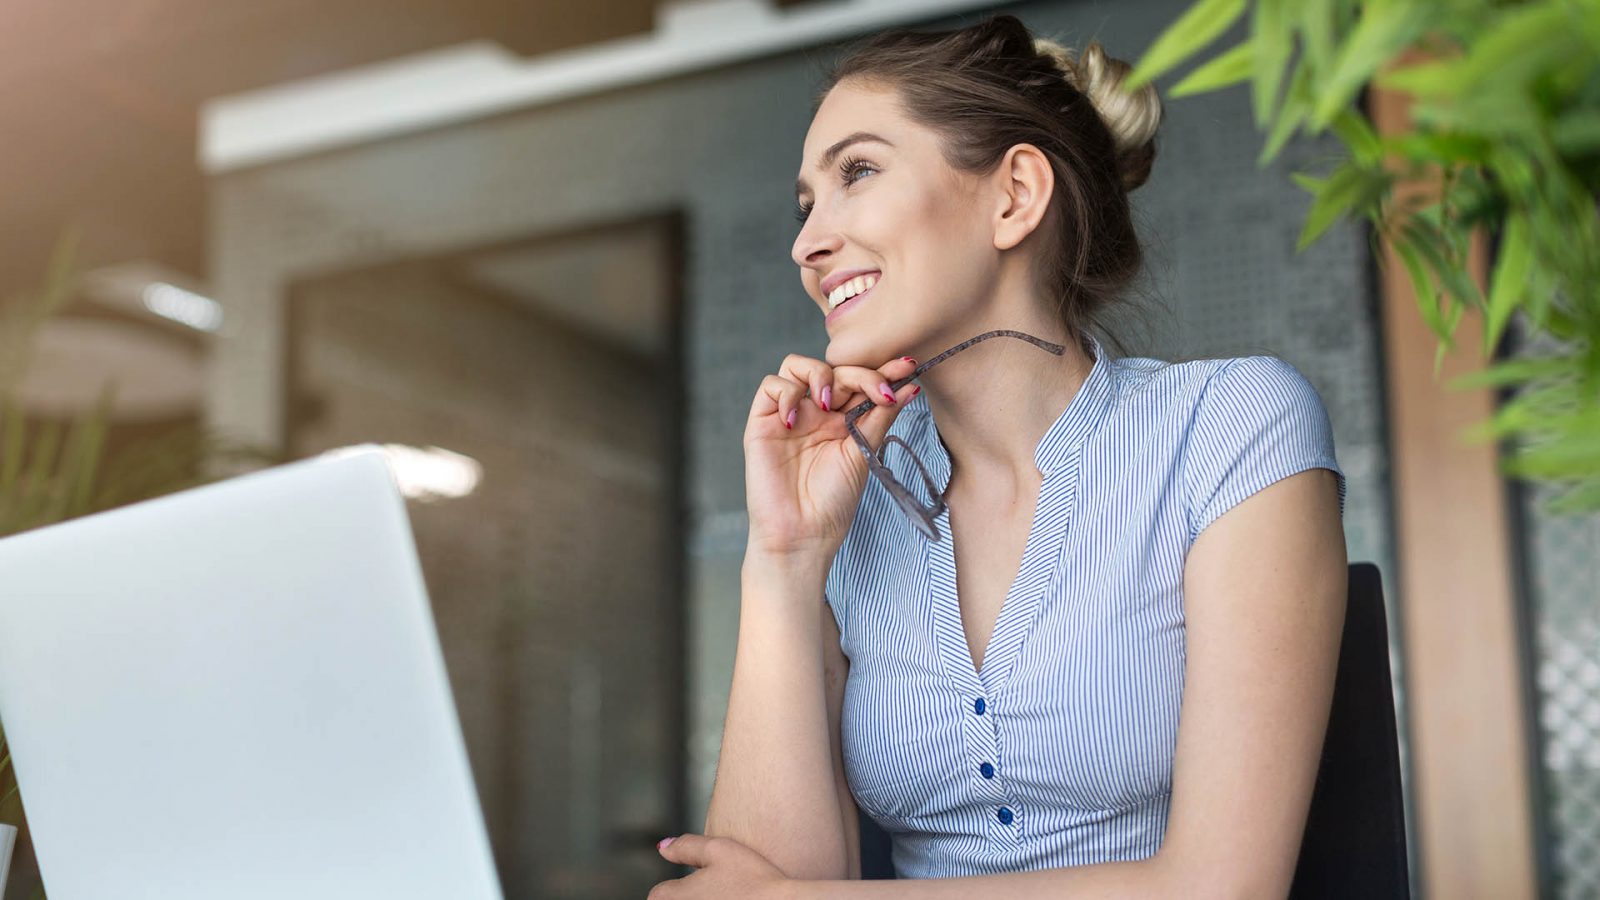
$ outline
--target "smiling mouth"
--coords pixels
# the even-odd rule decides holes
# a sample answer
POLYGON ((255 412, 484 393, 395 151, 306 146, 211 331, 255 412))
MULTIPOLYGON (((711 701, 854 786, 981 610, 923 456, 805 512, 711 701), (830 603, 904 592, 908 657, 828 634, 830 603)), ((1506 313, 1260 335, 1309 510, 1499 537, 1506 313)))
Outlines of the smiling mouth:
POLYGON ((838 316, 857 305, 861 301, 873 293, 881 280, 881 274, 879 274, 872 285, 865 290, 852 296, 829 310, 825 317, 825 323, 831 322, 838 316))

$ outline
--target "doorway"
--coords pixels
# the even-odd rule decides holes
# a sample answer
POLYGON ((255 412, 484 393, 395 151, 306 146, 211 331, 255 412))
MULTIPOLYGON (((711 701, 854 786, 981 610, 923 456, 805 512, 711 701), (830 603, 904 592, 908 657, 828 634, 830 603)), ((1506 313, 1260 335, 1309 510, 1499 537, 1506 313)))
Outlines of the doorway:
POLYGON ((673 215, 535 237, 303 279, 288 291, 287 448, 295 458, 364 441, 390 445, 421 467, 407 505, 502 885, 508 897, 635 898, 677 872, 658 857, 653 841, 685 830, 684 514, 681 218, 673 215))

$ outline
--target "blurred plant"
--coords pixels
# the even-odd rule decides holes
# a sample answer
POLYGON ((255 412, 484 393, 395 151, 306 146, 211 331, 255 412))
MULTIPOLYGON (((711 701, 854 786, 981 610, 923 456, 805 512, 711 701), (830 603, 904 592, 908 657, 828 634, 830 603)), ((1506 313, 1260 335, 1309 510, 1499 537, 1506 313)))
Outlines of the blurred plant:
MULTIPOLYGON (((239 461, 259 465, 283 462, 278 454, 223 439, 199 423, 174 425, 159 437, 130 442, 107 451, 116 386, 107 382, 93 406, 78 413, 68 425, 58 420, 30 421, 17 394, 32 359, 34 337, 52 316, 57 315, 76 292, 73 257, 78 238, 70 231, 54 248, 43 289, 0 305, 0 537, 191 487, 212 480, 204 474, 208 461, 239 461)), ((0 820, 27 830, 8 744, 0 731, 0 820)), ((44 897, 41 884, 33 897, 44 897)), ((19 838, 18 853, 27 843, 19 838)))
POLYGON ((1249 12, 1248 37, 1187 74, 1169 92, 1175 98, 1249 81, 1253 121, 1268 133, 1257 167, 1267 166, 1296 131, 1317 135, 1331 128, 1349 154, 1323 178, 1297 172, 1290 177, 1314 197, 1296 249, 1303 250, 1339 218, 1366 217, 1373 225, 1374 255, 1383 261, 1379 236, 1395 249, 1415 289, 1419 311, 1439 340, 1434 367, 1436 379, 1460 318, 1468 307, 1484 317, 1483 355, 1490 360, 1508 321, 1519 311, 1530 330, 1550 337, 1559 349, 1550 355, 1509 358, 1450 381, 1450 388, 1525 385, 1488 420, 1463 433, 1469 441, 1522 440, 1501 462, 1504 473, 1571 484, 1551 505, 1552 513, 1600 509, 1600 236, 1596 205, 1600 184, 1600 0, 1198 0, 1155 39, 1124 84, 1129 91, 1189 59, 1249 12), (1411 95, 1412 131, 1380 137, 1356 100, 1373 76, 1377 86, 1411 95), (1469 239, 1479 226, 1493 233, 1498 247, 1486 296, 1466 268, 1469 239), (1438 185, 1432 194, 1403 188, 1438 185))

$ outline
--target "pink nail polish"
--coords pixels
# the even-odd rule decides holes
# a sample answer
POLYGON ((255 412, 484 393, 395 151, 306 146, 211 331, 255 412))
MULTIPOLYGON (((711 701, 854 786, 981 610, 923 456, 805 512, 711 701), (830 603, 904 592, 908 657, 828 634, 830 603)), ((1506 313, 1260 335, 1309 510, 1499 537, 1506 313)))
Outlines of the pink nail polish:
POLYGON ((824 410, 831 411, 831 385, 825 385, 822 390, 822 405, 824 410))
POLYGON ((886 383, 880 386, 880 390, 890 402, 896 402, 892 392, 886 383))
POLYGON ((658 842, 658 850, 662 850, 676 839, 673 837, 667 837, 658 842))
POLYGON ((920 385, 915 385, 911 395, 914 396, 920 392, 920 385))
POLYGON ((794 425, 797 413, 797 409, 792 409, 785 420, 786 427, 792 429, 793 425, 794 425))
POLYGON ((909 357, 902 357, 902 360, 914 364, 917 362, 914 358, 909 357))

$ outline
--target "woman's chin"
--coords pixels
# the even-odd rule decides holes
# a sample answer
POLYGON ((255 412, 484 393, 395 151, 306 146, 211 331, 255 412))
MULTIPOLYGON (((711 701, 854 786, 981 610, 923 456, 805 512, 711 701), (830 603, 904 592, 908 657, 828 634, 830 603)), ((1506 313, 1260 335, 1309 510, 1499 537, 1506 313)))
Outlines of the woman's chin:
POLYGON ((831 336, 823 358, 832 366, 851 365, 876 369, 893 359, 909 354, 902 347, 904 336, 899 334, 886 334, 866 328, 847 328, 831 336))

